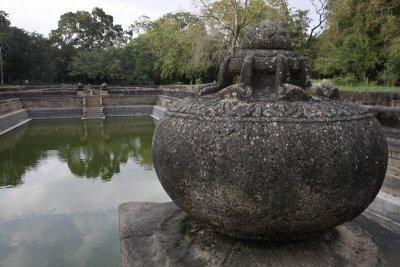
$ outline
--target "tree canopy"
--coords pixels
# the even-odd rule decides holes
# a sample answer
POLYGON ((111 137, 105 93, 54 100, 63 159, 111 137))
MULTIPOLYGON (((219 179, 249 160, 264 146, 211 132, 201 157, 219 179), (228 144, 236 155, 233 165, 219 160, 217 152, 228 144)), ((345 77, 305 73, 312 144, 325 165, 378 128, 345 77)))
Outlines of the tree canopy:
POLYGON ((126 31, 119 25, 114 23, 114 18, 99 8, 95 8, 90 12, 85 11, 69 12, 61 15, 57 28, 47 37, 12 26, 5 11, 0 11, 0 42, 3 52, 5 83, 21 83, 27 80, 38 83, 75 82, 133 84, 189 83, 211 82, 217 79, 219 65, 223 58, 239 50, 245 30, 266 19, 272 19, 282 24, 292 36, 294 51, 311 58, 313 76, 322 78, 340 76, 363 82, 377 82, 390 85, 400 85, 400 0, 309 0, 318 16, 318 20, 310 21, 308 10, 296 10, 289 7, 287 0, 195 0, 199 13, 181 12, 169 13, 155 20, 145 16, 139 17, 126 31))
POLYGON ((400 1, 396 0, 334 0, 330 2, 327 26, 325 30, 318 41, 318 46, 317 56, 315 62, 315 71, 324 76, 331 76, 338 75, 347 76, 351 75, 364 82, 373 81, 379 81, 394 85, 400 83, 400 33, 398 29, 400 28, 400 1))
POLYGON ((51 36, 56 43, 60 45, 68 45, 82 50, 103 49, 109 46, 111 46, 123 40, 124 31, 121 25, 115 25, 113 17, 107 14, 100 8, 95 7, 91 13, 85 11, 69 12, 61 15, 57 29, 51 32, 51 36))
POLYGON ((22 81, 28 80, 49 81, 58 80, 58 78, 62 79, 57 61, 59 58, 57 50, 53 48, 52 44, 49 39, 34 33, 32 34, 16 27, 11 26, 7 13, 0 11, 0 46, 2 47, 5 75, 5 82, 22 81))

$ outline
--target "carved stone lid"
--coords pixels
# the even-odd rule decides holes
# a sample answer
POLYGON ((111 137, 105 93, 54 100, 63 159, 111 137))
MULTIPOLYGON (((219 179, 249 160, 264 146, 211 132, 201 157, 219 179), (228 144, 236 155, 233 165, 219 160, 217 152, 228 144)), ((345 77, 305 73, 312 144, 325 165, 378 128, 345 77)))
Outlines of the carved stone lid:
POLYGON ((286 121, 305 122, 326 122, 345 121, 368 118, 373 118, 373 115, 365 108, 355 103, 343 101, 322 100, 302 101, 255 102, 234 101, 228 100, 221 100, 214 98, 187 98, 181 101, 177 101, 170 106, 166 114, 168 116, 183 117, 192 119, 229 120, 233 120, 252 121, 256 120, 276 122, 286 121))
POLYGON ((282 26, 275 22, 271 20, 267 20, 265 21, 246 32, 242 45, 242 49, 249 49, 253 50, 257 49, 270 50, 291 50, 291 38, 287 32, 282 26))

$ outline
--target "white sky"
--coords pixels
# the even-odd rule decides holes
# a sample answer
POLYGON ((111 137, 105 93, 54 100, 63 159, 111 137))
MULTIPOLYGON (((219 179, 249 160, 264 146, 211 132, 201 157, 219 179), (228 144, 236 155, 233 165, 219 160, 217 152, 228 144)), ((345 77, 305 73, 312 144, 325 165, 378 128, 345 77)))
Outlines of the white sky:
MULTIPOLYGON (((146 15, 154 19, 159 17, 169 12, 183 10, 193 11, 195 9, 193 5, 193 0, 100 0, 0 0, 0 9, 8 13, 12 25, 19 27, 31 32, 35 32, 47 35, 53 29, 57 28, 57 22, 62 14, 70 11, 85 10, 90 11, 95 7, 103 8, 107 14, 113 15, 116 24, 121 24, 125 29, 142 15, 146 15)), ((312 9, 311 0, 289 0, 291 7, 301 9, 312 9)))

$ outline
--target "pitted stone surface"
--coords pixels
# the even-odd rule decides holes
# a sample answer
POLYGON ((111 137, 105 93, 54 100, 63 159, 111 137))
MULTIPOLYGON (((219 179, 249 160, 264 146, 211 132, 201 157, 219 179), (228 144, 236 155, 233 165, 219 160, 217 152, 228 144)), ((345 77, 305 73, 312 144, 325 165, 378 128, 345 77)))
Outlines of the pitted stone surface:
POLYGON ((309 64, 308 60, 290 51, 291 44, 291 40, 285 29, 277 23, 270 20, 266 20, 247 32, 244 37, 243 44, 243 50, 225 58, 220 67, 218 83, 199 88, 200 95, 217 93, 217 97, 224 99, 236 99, 251 101, 258 101, 261 99, 271 100, 276 98, 294 100, 298 97, 299 93, 292 97, 293 93, 289 89, 284 96, 278 94, 283 84, 290 84, 298 87, 297 89, 303 90, 303 96, 307 95, 311 98, 304 89, 310 85, 309 74, 309 64))
POLYGON ((290 50, 291 46, 291 39, 289 35, 285 29, 280 25, 270 20, 267 20, 249 30, 245 35, 244 40, 242 46, 243 49, 255 49, 278 50, 290 50))
POLYGON ((127 203, 119 207, 121 253, 121 263, 123 267, 138 266, 276 266, 396 266, 400 261, 400 236, 387 230, 375 223, 362 216, 351 222, 347 223, 311 240, 302 242, 280 243, 251 242, 232 238, 221 235, 213 231, 204 224, 191 220, 173 203, 158 204, 154 203, 127 203))
MULTIPOLYGON (((354 109, 364 115, 345 119, 331 119, 321 116, 320 121, 313 119, 291 121, 286 119, 254 120, 246 113, 240 113, 230 106, 225 117, 218 117, 214 111, 224 115, 224 111, 203 106, 187 100, 186 104, 181 104, 190 111, 198 110, 198 114, 188 114, 181 111, 167 111, 156 127, 153 147, 154 163, 159 180, 172 199, 188 214, 211 225, 216 229, 227 234, 247 238, 272 240, 301 239, 313 234, 326 231, 359 215, 369 206, 381 188, 385 175, 387 164, 387 144, 378 122, 362 109, 354 109), (207 117, 201 116, 200 112, 204 112, 207 117), (230 115, 240 114, 240 118, 230 115)), ((235 107, 242 107, 243 102, 238 102, 235 107)), ((277 112, 272 108, 266 111, 277 112)), ((203 98, 199 103, 206 103, 203 98)))
POLYGON ((168 109, 167 114, 171 116, 201 119, 211 118, 215 119, 222 118, 234 120, 236 118, 253 119, 262 118, 266 120, 275 121, 291 119, 297 120, 322 121, 334 121, 356 119, 373 118, 373 115, 365 108, 355 103, 340 101, 319 100, 307 101, 288 101, 266 102, 249 102, 229 100, 225 101, 214 98, 208 98, 202 97, 200 98, 188 98, 175 102, 168 109))

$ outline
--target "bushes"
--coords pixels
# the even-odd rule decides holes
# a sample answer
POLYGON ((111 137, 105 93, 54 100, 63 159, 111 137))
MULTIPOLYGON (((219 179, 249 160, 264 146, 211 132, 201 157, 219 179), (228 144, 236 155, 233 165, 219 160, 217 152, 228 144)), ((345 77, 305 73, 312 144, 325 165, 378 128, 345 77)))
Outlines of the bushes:
POLYGON ((381 81, 382 81, 387 84, 393 86, 400 85, 400 37, 399 37, 392 41, 392 43, 390 47, 389 47, 387 55, 388 55, 388 59, 384 67, 384 69, 380 77, 381 81))
POLYGON ((357 77, 360 84, 369 84, 373 81, 388 85, 396 85, 400 84, 400 39, 399 35, 400 21, 400 0, 336 0, 330 1, 328 20, 325 29, 318 39, 316 56, 313 60, 313 71, 319 75, 326 77, 345 76, 345 78, 339 78, 336 82, 341 84, 345 83, 354 85, 356 82, 353 76, 357 77))

